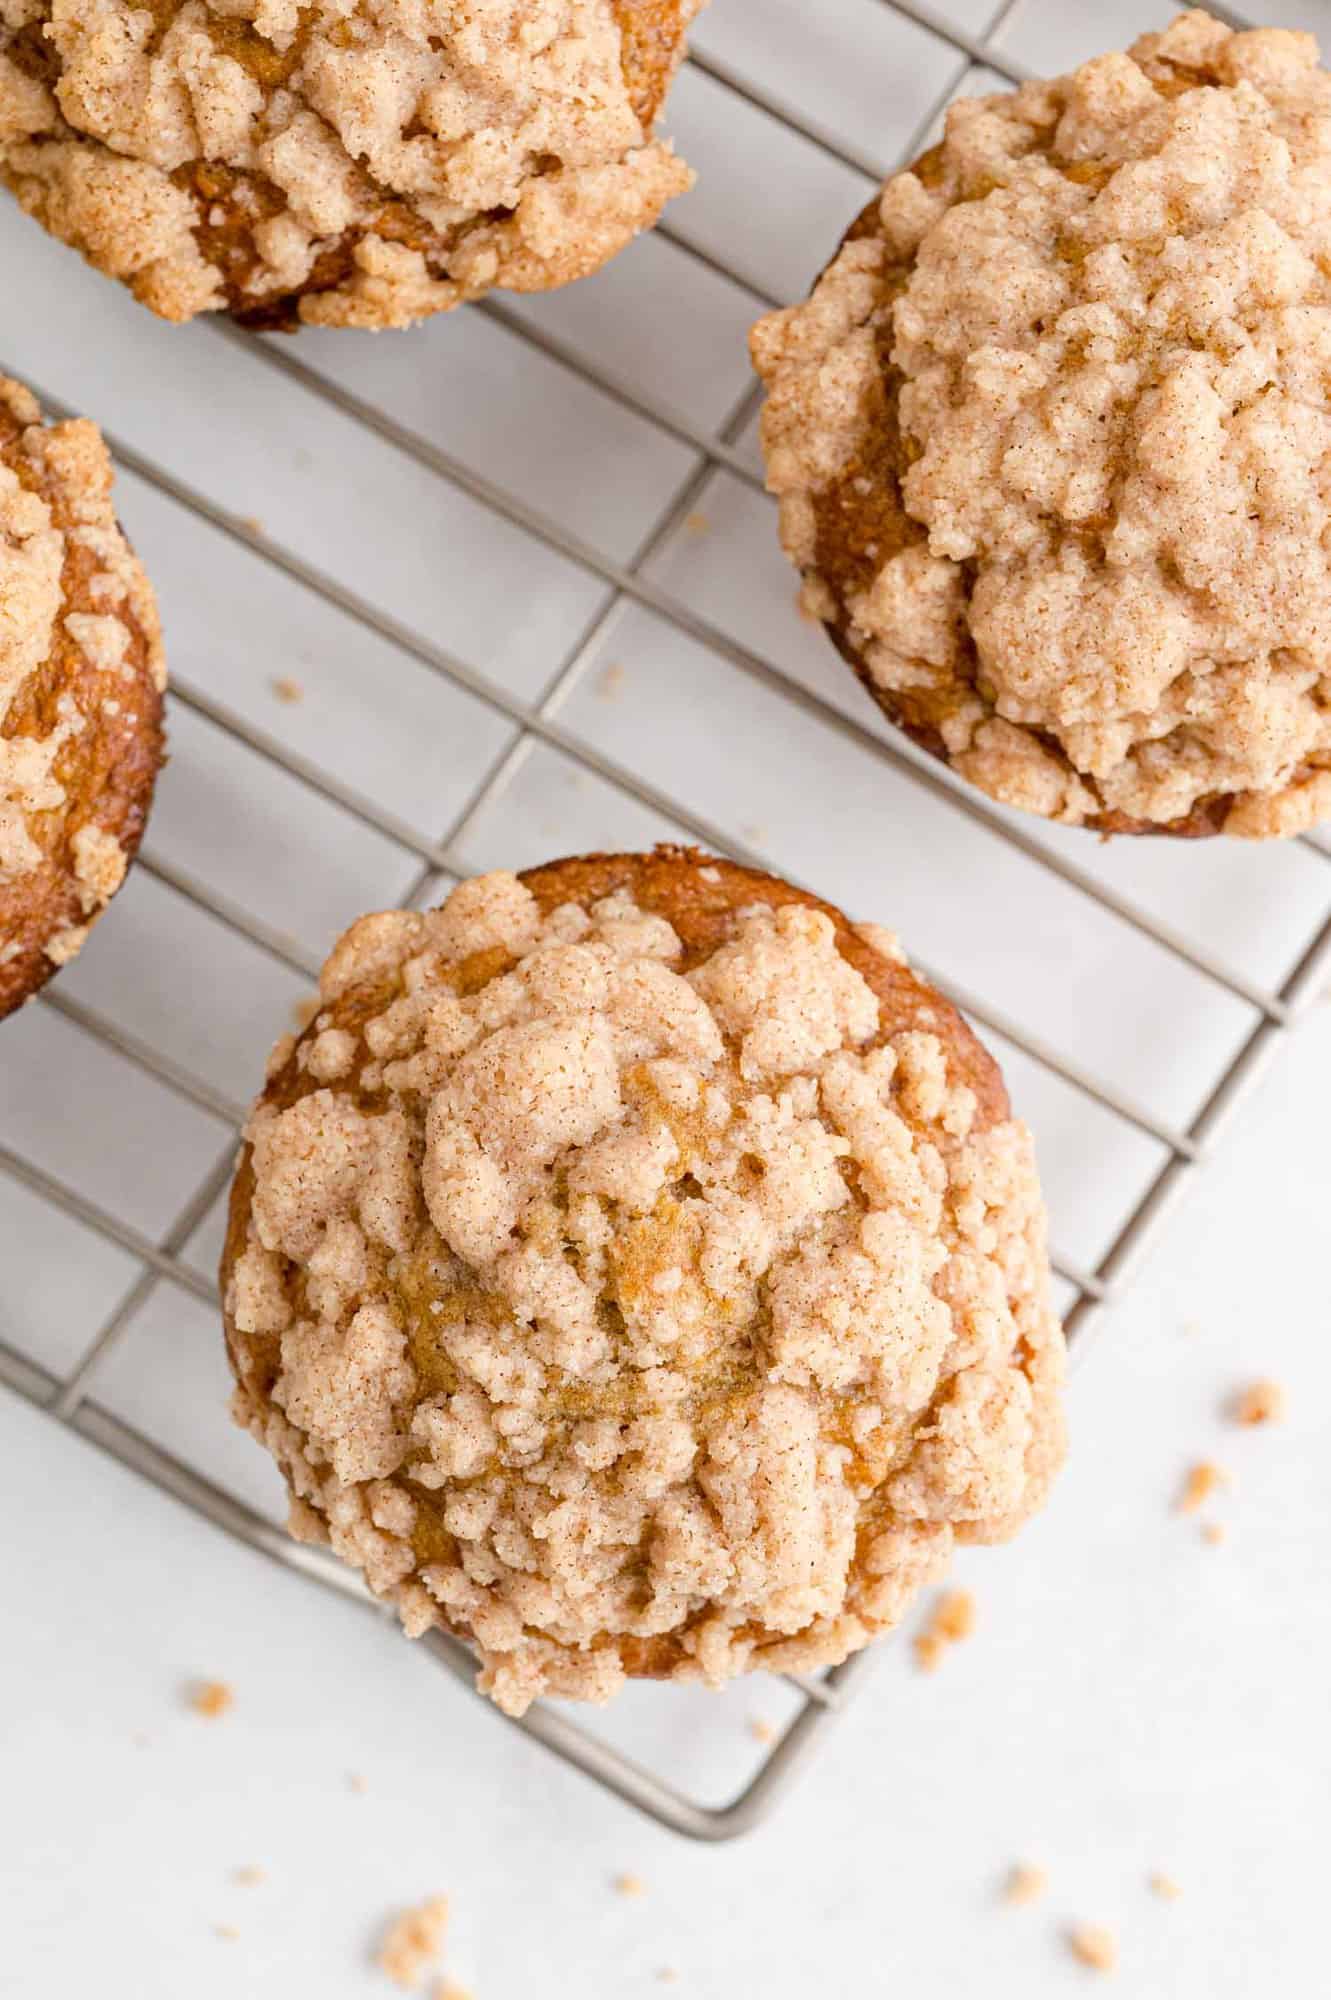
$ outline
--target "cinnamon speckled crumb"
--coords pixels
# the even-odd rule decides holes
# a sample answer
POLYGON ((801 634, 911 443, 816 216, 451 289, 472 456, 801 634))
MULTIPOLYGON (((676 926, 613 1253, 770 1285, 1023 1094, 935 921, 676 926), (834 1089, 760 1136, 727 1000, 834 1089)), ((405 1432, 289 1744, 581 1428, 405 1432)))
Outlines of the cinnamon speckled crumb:
POLYGON ((1217 1465, 1209 1461, 1200 1461, 1191 1466, 1187 1473, 1176 1505, 1178 1511, 1187 1513, 1196 1512, 1217 1488, 1228 1484, 1227 1474, 1217 1465))
POLYGON ((1083 1966, 1102 1973, 1114 1972, 1118 1963, 1118 1946, 1116 1936, 1107 1926, 1083 1923, 1074 1926, 1067 1932, 1067 1943, 1072 1954, 1083 1966))
POLYGON ((187 1690, 188 1704, 196 1714, 208 1719, 217 1719, 229 1712, 234 1705, 234 1692, 228 1684, 214 1680, 193 1682, 187 1690))
POLYGON ((1256 1380, 1235 1394, 1230 1407, 1230 1414, 1236 1423, 1247 1426, 1258 1426, 1282 1421, 1286 1413, 1286 1396, 1281 1385, 1269 1379, 1256 1380))
POLYGON ((450 1907, 446 1896, 436 1896, 403 1911, 388 1925, 375 1957, 377 1967, 404 1990, 416 1990, 425 1974, 441 1953, 450 1907))
POLYGON ((1006 1902, 1015 1906, 1025 1906, 1033 1904, 1044 1895, 1048 1882, 1047 1872, 1042 1867, 1021 1861, 1012 1867, 1006 1881, 1003 1894, 1006 1902))

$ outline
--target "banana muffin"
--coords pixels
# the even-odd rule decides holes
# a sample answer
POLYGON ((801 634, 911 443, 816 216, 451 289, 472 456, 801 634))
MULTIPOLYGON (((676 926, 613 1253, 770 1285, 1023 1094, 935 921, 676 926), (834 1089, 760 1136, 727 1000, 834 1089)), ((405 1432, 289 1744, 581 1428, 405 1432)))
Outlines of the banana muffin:
POLYGON ((892 721, 997 801, 1102 832, 1290 836, 1331 814, 1331 83, 1310 36, 1268 29, 1239 34, 1194 11, 1063 78, 952 106, 942 143, 884 185, 805 304, 767 317, 753 332, 753 357, 769 391, 763 426, 770 489, 780 497, 782 542, 804 577, 803 598, 892 721))
POLYGON ((323 970, 320 1013, 274 1051, 234 1186, 221 1276, 237 1418, 273 1453, 292 1491, 292 1532, 330 1545, 398 1608, 409 1633, 442 1626, 475 1644, 482 1688, 515 1715, 542 1693, 604 1701, 631 1675, 717 1683, 751 1668, 802 1670, 841 1660, 891 1624, 958 1543, 1005 1538, 1041 1503, 1062 1455, 1063 1335, 1049 1303, 1044 1213, 1028 1131, 1012 1119, 998 1069, 954 1010, 909 970, 891 939, 782 882, 689 849, 588 858, 463 882, 436 912, 369 915, 346 932, 323 970))
POLYGON ((166 678, 153 593, 111 510, 111 461, 97 427, 83 420, 44 425, 36 399, 17 382, 0 378, 0 1019, 22 1003, 78 951, 90 928, 120 884, 141 837, 163 751, 162 698, 166 678))
POLYGON ((27 211, 167 320, 219 309, 252 326, 400 327, 500 286, 519 291, 546 290, 597 270, 692 182, 688 170, 652 132, 700 0, 432 0, 382 0, 374 8, 329 0, 16 0, 0 10, 0 173, 27 211))

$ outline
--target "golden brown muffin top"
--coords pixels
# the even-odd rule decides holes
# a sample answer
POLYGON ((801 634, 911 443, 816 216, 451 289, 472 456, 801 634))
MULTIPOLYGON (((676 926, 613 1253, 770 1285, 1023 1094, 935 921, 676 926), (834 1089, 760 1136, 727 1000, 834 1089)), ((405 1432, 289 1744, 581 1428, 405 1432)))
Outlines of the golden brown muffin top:
POLYGON ((893 1617, 954 1538, 1004 1533, 1036 1505, 1058 1452, 1059 1333, 1047 1300, 1043 1210, 1026 1130, 1010 1120, 997 1071, 952 1010, 889 954, 891 943, 775 880, 676 849, 650 856, 604 857, 462 883, 439 912, 379 914, 352 927, 324 967, 321 1010, 295 1047, 283 1047, 249 1125, 223 1276, 240 1416, 276 1453, 298 1498, 296 1522, 360 1564, 415 1630, 443 1623, 478 1642, 487 1689, 514 1712, 545 1690, 603 1698, 628 1672, 722 1679, 755 1664, 795 1666, 841 1657, 893 1617))
POLYGON ((1236 34, 1199 12, 1063 78, 951 107, 943 144, 887 185, 804 306, 771 316, 754 333, 754 358, 771 391, 763 421, 770 485, 781 498, 783 541, 807 578, 806 595, 890 713, 991 796, 1072 824, 1265 835, 1291 834, 1331 812, 1331 546, 1326 532, 1331 434, 1331 86, 1310 36, 1267 30, 1236 34))
POLYGON ((161 752, 160 709, 165 676, 155 601, 111 510, 111 462, 98 429, 84 420, 44 426, 37 402, 21 384, 0 378, 0 1017, 14 1008, 78 950, 91 923, 118 886, 139 840, 161 752))
POLYGON ((404 324, 491 288, 541 289, 596 268, 690 183, 688 172, 650 132, 700 0, 341 0, 98 0, 98 6, 19 0, 17 23, 0 27, 0 169, 40 220, 171 320, 222 307, 253 316, 296 311, 308 322, 374 327, 404 324))

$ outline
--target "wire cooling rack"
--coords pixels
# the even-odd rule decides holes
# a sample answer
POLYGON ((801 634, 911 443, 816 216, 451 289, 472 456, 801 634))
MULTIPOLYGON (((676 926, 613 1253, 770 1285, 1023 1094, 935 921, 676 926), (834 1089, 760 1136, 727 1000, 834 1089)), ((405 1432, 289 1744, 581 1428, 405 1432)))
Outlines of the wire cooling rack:
MULTIPOLYGON (((405 336, 260 339, 221 325, 163 329, 11 210, 0 217, 0 262, 17 279, 0 311, 4 365, 31 382, 54 412, 85 407, 108 430, 120 465, 122 510, 162 594, 171 660, 173 757, 138 870, 79 962, 5 1031, 0 1076, 0 1380, 261 1553, 368 1603, 356 1577, 284 1536, 269 1468, 226 1424, 213 1276, 237 1128, 267 1048, 342 925, 368 907, 435 900, 453 876, 564 852, 682 836, 813 884, 857 913, 898 924, 932 976, 988 1035, 1038 1136, 1052 1206, 1059 1298, 1080 1351, 1091 1319, 1119 1297, 1170 1204, 1206 1157, 1278 1038, 1324 981, 1331 952, 1331 848, 1317 836, 1278 850, 1095 841, 1015 818, 952 781, 885 728, 819 635, 800 624, 763 489, 742 335, 760 309, 798 297, 883 172, 922 147, 949 97, 1062 67, 1166 17, 1161 5, 822 0, 713 0, 673 99, 673 122, 702 185, 603 276, 550 299, 495 300, 405 336)), ((867 1654, 822 1678, 793 1681, 790 1724, 728 1801, 697 1801, 589 1722, 546 1703, 517 1725, 631 1804, 685 1835, 724 1840, 759 1820, 863 1681, 867 1654)), ((465 1647, 437 1634, 424 1642, 464 1682, 473 1672, 465 1647)))

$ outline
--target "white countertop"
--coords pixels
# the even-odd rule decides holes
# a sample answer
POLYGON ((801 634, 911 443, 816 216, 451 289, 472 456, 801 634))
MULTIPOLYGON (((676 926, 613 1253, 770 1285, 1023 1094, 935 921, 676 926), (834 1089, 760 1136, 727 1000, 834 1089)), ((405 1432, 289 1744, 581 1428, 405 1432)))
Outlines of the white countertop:
MULTIPOLYGON (((797 297, 873 184, 816 136, 884 162, 918 140, 941 96, 996 81, 879 0, 712 0, 671 116, 701 182, 659 231, 586 284, 375 339, 310 333, 284 344, 163 326, 0 203, 0 363, 101 421, 123 448, 119 505, 161 594, 172 674, 171 750, 141 863, 77 962, 0 1034, 0 1175, 0 1370, 45 1394, 88 1359, 86 1421, 117 1421, 274 1519, 282 1512, 274 1469, 225 1419, 226 1374, 210 1284, 237 1109, 337 930, 365 909, 435 897, 445 868, 475 870, 684 833, 737 844, 902 935, 913 955, 983 1004, 1016 1101, 1036 1130, 1067 1304, 1078 1269, 1095 1271, 1326 917, 1331 872, 1312 844, 1112 843, 995 814, 985 831, 898 744, 820 634, 801 622, 759 479, 744 334, 766 298, 797 297), (725 83, 730 71, 802 114, 803 138, 725 83)), ((633 2000, 669 1966, 698 2000, 845 1994, 1057 1996, 1087 1982, 1061 1938, 1069 1921, 1103 1921, 1121 1935, 1119 1991, 1153 2000, 1305 1999, 1326 1984, 1322 1878, 1331 1829, 1328 1738, 1326 1207, 1331 1008, 1319 1007, 1284 1049, 1125 1301, 1099 1325, 1073 1384, 1074 1454, 1049 1514, 1012 1549, 968 1558, 980 1629, 927 1679, 896 1643, 791 1799, 749 1841, 705 1851, 645 1823, 502 1723, 387 1626, 234 1544, 28 1403, 0 1389, 0 1995, 338 2000, 389 1992, 367 1954, 387 1914, 443 1890, 455 1901, 450 1969, 483 2000, 633 2000), (1234 1474, 1206 1513, 1230 1528, 1220 1548, 1171 1510, 1186 1465, 1211 1456, 1234 1474), (1237 1431, 1219 1412, 1235 1385, 1268 1374, 1289 1387, 1290 1419, 1276 1431, 1237 1431), (1020 1858, 1049 1869, 1047 1900, 1013 1911, 997 1891, 1020 1858), (204 1722, 182 1700, 192 1677, 231 1683, 235 1710, 204 1722), (1147 1890, 1156 1869, 1184 1886, 1172 1905, 1147 1890), (619 1872, 642 1876, 643 1898, 615 1894, 619 1872)), ((791 1713, 790 1691, 761 1682, 725 1695, 634 1688, 597 1727, 696 1795, 729 1797, 763 1755, 748 1725, 791 1713)), ((1005 65, 1064 65, 1165 16, 1164 0, 932 0, 1005 65)), ((1253 13, 1315 23, 1325 0, 1254 0, 1253 13)))

